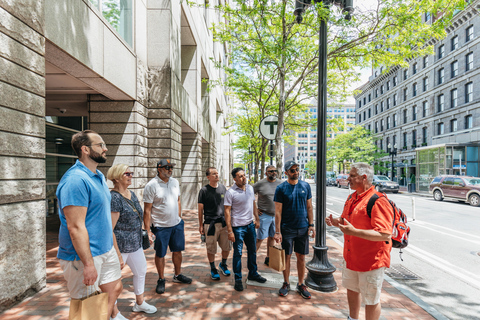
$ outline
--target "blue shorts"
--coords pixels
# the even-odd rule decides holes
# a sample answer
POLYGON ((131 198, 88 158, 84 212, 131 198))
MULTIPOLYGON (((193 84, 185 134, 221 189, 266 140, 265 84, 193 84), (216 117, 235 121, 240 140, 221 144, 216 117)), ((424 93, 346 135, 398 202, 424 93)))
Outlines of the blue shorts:
POLYGON ((267 237, 271 237, 273 238, 275 234, 275 216, 271 216, 265 213, 259 216, 260 227, 257 230, 257 240, 263 240, 267 238, 267 237))
POLYGON ((294 251, 299 254, 306 255, 309 253, 309 244, 308 227, 303 228, 299 229, 294 229, 282 226, 281 228, 282 240, 282 247, 285 251, 285 255, 291 255, 293 250, 294 251))
POLYGON ((152 227, 152 231, 155 235, 155 239, 154 248, 156 252, 156 256, 162 258, 166 255, 167 251, 167 247, 169 247, 171 252, 175 252, 184 251, 185 249, 184 221, 182 219, 181 222, 175 226, 171 227, 152 227))

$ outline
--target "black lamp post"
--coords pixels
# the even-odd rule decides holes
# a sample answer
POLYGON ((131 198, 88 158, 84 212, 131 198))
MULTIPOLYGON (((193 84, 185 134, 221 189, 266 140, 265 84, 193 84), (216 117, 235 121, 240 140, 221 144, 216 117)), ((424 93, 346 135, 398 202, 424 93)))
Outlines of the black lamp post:
POLYGON ((392 149, 392 145, 390 144, 387 145, 389 153, 390 154, 392 158, 391 165, 391 178, 392 182, 394 178, 394 156, 396 156, 397 152, 397 145, 395 144, 392 149))
MULTIPOLYGON (((326 227, 325 223, 326 213, 326 149, 327 135, 326 131, 327 105, 327 30, 326 19, 322 19, 319 34, 319 53, 318 98, 317 117, 318 121, 317 126, 317 144, 316 199, 315 227, 316 233, 313 259, 308 262, 306 266, 308 273, 305 284, 314 290, 325 292, 331 292, 336 290, 337 286, 333 276, 336 268, 328 261, 326 241, 326 227)), ((350 20, 353 10, 353 0, 326 0, 322 1, 314 0, 296 0, 295 13, 297 23, 301 23, 302 19, 302 14, 307 6, 313 2, 316 3, 323 2, 324 6, 336 5, 340 6, 346 14, 345 19, 350 20)))

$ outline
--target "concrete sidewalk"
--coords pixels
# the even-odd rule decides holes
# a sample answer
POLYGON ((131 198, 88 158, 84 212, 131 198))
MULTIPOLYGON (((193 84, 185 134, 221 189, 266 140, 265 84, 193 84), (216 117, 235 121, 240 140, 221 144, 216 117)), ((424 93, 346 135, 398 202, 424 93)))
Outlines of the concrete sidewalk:
MULTIPOLYGON (((182 273, 194 279, 191 285, 172 283, 173 267, 170 254, 167 255, 166 276, 167 280, 165 293, 161 295, 154 293, 158 276, 154 264, 154 253, 152 249, 145 251, 147 257, 148 269, 145 292, 145 299, 158 308, 158 313, 151 315, 131 312, 134 301, 131 270, 126 266, 123 271, 124 290, 118 300, 118 305, 122 314, 130 319, 250 319, 346 319, 348 314, 346 291, 341 285, 341 272, 342 248, 332 240, 327 240, 329 259, 338 269, 334 274, 339 289, 332 293, 323 293, 312 291, 312 299, 306 300, 292 290, 287 297, 278 297, 278 287, 269 288, 247 285, 243 292, 236 292, 233 288, 233 275, 229 277, 222 276, 220 281, 211 281, 205 247, 201 244, 198 232, 198 223, 196 211, 184 211, 186 238, 186 250, 183 256, 182 273)), ((69 298, 61 269, 56 258, 58 245, 56 232, 47 232, 47 286, 40 292, 1 314, 0 319, 5 320, 21 319, 25 320, 68 319, 69 298)), ((381 319, 435 319, 398 290, 385 281, 383 287, 381 303, 383 308, 381 319)), ((265 242, 258 254, 258 266, 260 274, 280 274, 263 264, 266 249, 265 242)), ((243 267, 246 272, 246 258, 243 259, 243 267)), ((231 255, 227 263, 231 270, 231 255)), ((360 319, 364 319, 362 306, 360 319)), ((296 276, 296 272, 292 272, 292 276, 296 276)), ((307 261, 311 259, 311 252, 307 261)))

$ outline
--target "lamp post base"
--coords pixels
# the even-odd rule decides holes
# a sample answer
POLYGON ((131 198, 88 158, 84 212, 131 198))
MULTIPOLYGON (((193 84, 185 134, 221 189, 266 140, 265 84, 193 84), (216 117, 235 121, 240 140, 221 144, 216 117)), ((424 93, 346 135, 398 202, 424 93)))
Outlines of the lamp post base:
POLYGON ((332 292, 337 290, 337 286, 333 274, 337 270, 328 260, 327 253, 328 247, 313 246, 314 251, 314 255, 311 261, 309 261, 306 265, 308 272, 305 283, 308 287, 314 290, 324 292, 332 292))

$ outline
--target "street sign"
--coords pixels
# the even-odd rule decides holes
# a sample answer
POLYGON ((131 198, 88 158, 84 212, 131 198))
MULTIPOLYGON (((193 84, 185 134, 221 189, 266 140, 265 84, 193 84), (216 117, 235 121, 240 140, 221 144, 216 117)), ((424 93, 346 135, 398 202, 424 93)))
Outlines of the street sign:
POLYGON ((270 140, 275 140, 277 132, 278 122, 278 118, 279 117, 271 115, 273 116, 268 116, 262 119, 259 128, 261 134, 265 139, 270 140))

